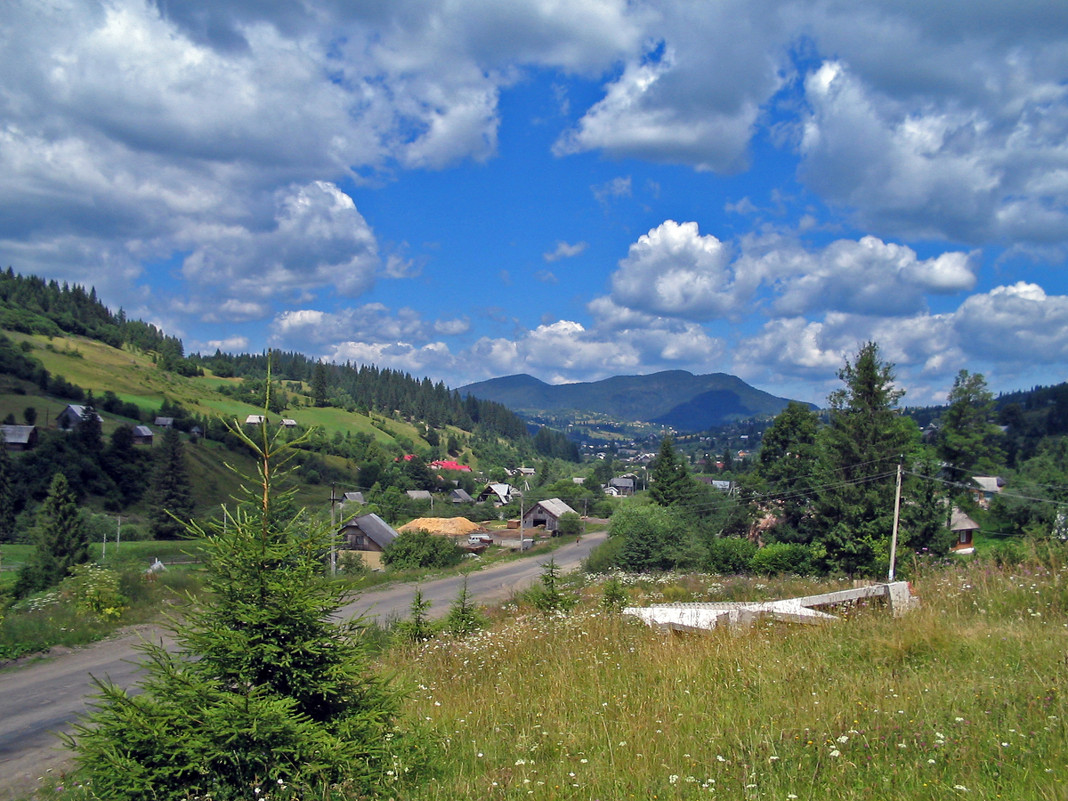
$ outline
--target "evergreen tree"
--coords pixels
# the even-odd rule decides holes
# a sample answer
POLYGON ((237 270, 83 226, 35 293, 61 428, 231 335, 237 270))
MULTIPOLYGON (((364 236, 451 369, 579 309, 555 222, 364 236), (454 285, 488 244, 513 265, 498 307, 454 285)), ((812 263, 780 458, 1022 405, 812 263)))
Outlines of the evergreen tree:
POLYGON ((15 466, 5 446, 2 435, 0 435, 0 543, 13 542, 15 535, 15 500, 13 492, 14 471, 15 466))
POLYGON ((323 575, 322 554, 328 550, 335 532, 298 514, 281 521, 273 506, 279 498, 276 472, 292 452, 264 429, 262 442, 253 441, 235 422, 230 431, 259 456, 259 478, 248 478, 246 499, 224 525, 189 529, 204 544, 208 602, 195 602, 173 627, 179 650, 170 653, 159 644, 144 643, 147 676, 136 696, 104 680, 90 714, 66 740, 75 750, 80 776, 91 797, 116 801, 173 801, 197 797, 229 801, 285 792, 287 797, 314 798, 366 797, 376 793, 390 771, 405 776, 406 740, 394 723, 398 707, 396 691, 372 669, 360 622, 338 623, 332 618, 346 598, 344 589, 323 575))
POLYGON ((313 371, 311 383, 311 394, 314 405, 318 407, 323 407, 327 405, 328 380, 326 365, 321 362, 316 362, 313 371))
POLYGON ((184 452, 178 431, 172 427, 164 430, 154 457, 154 465, 147 494, 149 524, 153 539, 174 539, 182 536, 192 515, 194 507, 184 452))
POLYGON ((892 524, 897 462, 918 442, 918 431, 912 422, 898 415, 896 406, 904 392, 894 386, 893 366, 882 360, 876 343, 870 342, 862 346, 853 363, 848 362, 838 375, 846 385, 829 396, 831 415, 830 424, 820 431, 821 461, 820 479, 823 488, 817 502, 818 543, 822 546, 826 568, 851 574, 877 574, 888 556, 892 524))
POLYGON ((664 437, 661 442, 652 475, 650 486, 650 495, 657 504, 667 506, 690 503, 694 501, 698 489, 688 471, 685 461, 678 458, 670 437, 664 437))
POLYGON ((815 473, 818 460, 817 436, 819 425, 817 414, 802 403, 790 402, 764 434, 758 458, 757 474, 766 484, 761 489, 771 501, 775 511, 782 519, 789 532, 778 532, 778 537, 806 543, 812 536, 807 524, 816 485, 815 473))
POLYGON ((468 576, 464 575, 460 591, 456 599, 450 608, 445 620, 445 629, 454 636, 463 637, 485 628, 488 624, 488 620, 475 603, 472 598, 468 588, 468 576))
POLYGON ((68 574, 70 567, 88 561, 89 530, 64 473, 55 473, 49 491, 37 515, 34 533, 35 549, 19 573, 15 587, 15 596, 22 597, 58 584, 68 574))
POLYGON ((1002 457, 997 441, 1001 431, 994 424, 994 396, 988 389, 983 374, 961 370, 955 379, 947 400, 949 405, 942 417, 938 437, 938 454, 951 471, 950 479, 968 482, 974 469, 995 469, 1002 457))

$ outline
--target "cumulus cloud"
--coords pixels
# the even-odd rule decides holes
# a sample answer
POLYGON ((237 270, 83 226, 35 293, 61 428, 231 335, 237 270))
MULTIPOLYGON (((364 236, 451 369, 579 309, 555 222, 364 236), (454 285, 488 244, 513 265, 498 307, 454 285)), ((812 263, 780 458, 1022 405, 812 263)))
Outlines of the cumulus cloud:
MULTIPOLYGON (((427 325, 419 312, 407 307, 392 311, 382 303, 370 303, 333 313, 312 309, 291 310, 280 313, 272 323, 272 341, 279 346, 313 345, 319 346, 340 341, 362 341, 378 345, 400 341, 428 342, 435 327, 427 325)), ((451 327, 458 329, 463 325, 459 321, 445 322, 435 333, 444 334, 451 327)))
POLYGON ((198 246, 184 261, 182 271, 185 278, 197 286, 212 286, 227 292, 260 298, 304 294, 324 286, 331 286, 344 295, 357 296, 371 287, 380 263, 377 244, 373 233, 351 199, 332 184, 321 181, 279 192, 273 229, 259 231, 237 226, 199 230, 198 246))
POLYGON ((1012 362, 1020 359, 1024 353, 1029 363, 1062 364, 1068 359, 1068 296, 1050 296, 1037 284, 1019 282, 1010 286, 998 287, 985 294, 974 295, 966 299, 954 316, 953 327, 963 350, 975 358, 1012 362))
POLYGON ((713 235, 701 235, 695 222, 678 223, 668 220, 641 237, 633 244, 611 279, 613 301, 620 305, 658 315, 703 320, 724 316, 735 309, 749 288, 736 281, 729 268, 730 250, 713 235))
POLYGON ((828 309, 859 314, 890 315, 910 314, 926 308, 926 294, 950 294, 973 289, 978 267, 977 254, 947 252, 929 259, 919 259, 914 249, 868 236, 855 240, 838 240, 819 250, 805 249, 799 242, 776 236, 748 238, 745 252, 735 269, 772 285, 777 295, 772 305, 775 313, 791 316, 828 309))

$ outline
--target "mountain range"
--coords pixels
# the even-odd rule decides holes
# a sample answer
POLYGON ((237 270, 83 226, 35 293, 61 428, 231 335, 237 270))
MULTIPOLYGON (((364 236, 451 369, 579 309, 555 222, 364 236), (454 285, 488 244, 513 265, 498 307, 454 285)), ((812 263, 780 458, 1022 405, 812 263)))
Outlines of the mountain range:
POLYGON ((617 376, 594 382, 552 385, 526 374, 500 377, 459 387, 460 394, 497 402, 526 417, 567 413, 604 415, 620 421, 641 421, 669 427, 686 432, 701 431, 741 419, 778 414, 791 401, 752 387, 737 377, 722 373, 695 375, 686 371, 674 370, 645 375, 617 376))

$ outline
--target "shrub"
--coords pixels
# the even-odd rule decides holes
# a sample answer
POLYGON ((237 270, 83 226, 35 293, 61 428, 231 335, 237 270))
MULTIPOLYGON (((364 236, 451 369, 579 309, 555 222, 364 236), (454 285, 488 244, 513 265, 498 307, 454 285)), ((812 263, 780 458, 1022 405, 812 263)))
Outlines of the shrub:
POLYGON ((720 574, 730 574, 749 572, 751 559, 757 550, 756 544, 744 538, 738 537, 723 537, 711 540, 708 545, 707 567, 712 572, 720 574))
POLYGON ((582 530, 582 522, 580 516, 574 512, 566 512, 560 516, 557 529, 556 534, 560 536, 572 536, 580 534, 582 530))
POLYGON ((771 543, 756 551, 751 558, 750 565, 752 572, 763 575, 793 574, 804 575, 810 573, 812 569, 812 555, 810 549, 804 545, 793 543, 771 543))
POLYGON ((447 537, 436 536, 424 531, 412 531, 402 533, 383 550, 382 560, 384 564, 395 569, 418 568, 443 568, 458 564, 463 559, 463 551, 447 537))
POLYGON ((621 554, 624 543, 623 537, 615 537, 606 540, 594 548, 583 563, 583 570, 589 573, 606 573, 621 566, 621 554))

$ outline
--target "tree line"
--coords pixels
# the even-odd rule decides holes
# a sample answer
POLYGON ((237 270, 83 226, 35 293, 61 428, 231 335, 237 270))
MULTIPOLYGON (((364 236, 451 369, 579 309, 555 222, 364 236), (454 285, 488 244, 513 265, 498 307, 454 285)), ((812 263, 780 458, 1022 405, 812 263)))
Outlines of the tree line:
POLYGON ((801 403, 791 403, 766 430, 751 470, 734 477, 735 493, 729 496, 696 481, 669 437, 664 439, 652 468, 649 505, 627 504, 613 515, 609 545, 594 559, 595 567, 615 566, 635 570, 699 568, 720 572, 755 571, 886 576, 890 562, 891 535, 898 512, 898 554, 926 558, 944 557, 956 541, 949 525, 954 508, 983 520, 992 531, 1055 537, 1058 523, 1064 528, 1064 501, 1068 501, 1068 475, 1061 457, 1068 454, 1065 437, 1046 438, 1016 472, 1006 471, 1006 447, 1012 435, 998 424, 997 404, 982 375, 959 371, 936 423, 924 431, 899 406, 904 393, 895 383, 894 366, 883 359, 876 342, 868 342, 838 371, 842 386, 828 397, 828 409, 822 414, 801 403), (978 503, 977 475, 997 475, 1010 472, 1017 491, 996 496, 987 512, 978 503), (903 501, 896 506, 898 480, 903 501))

